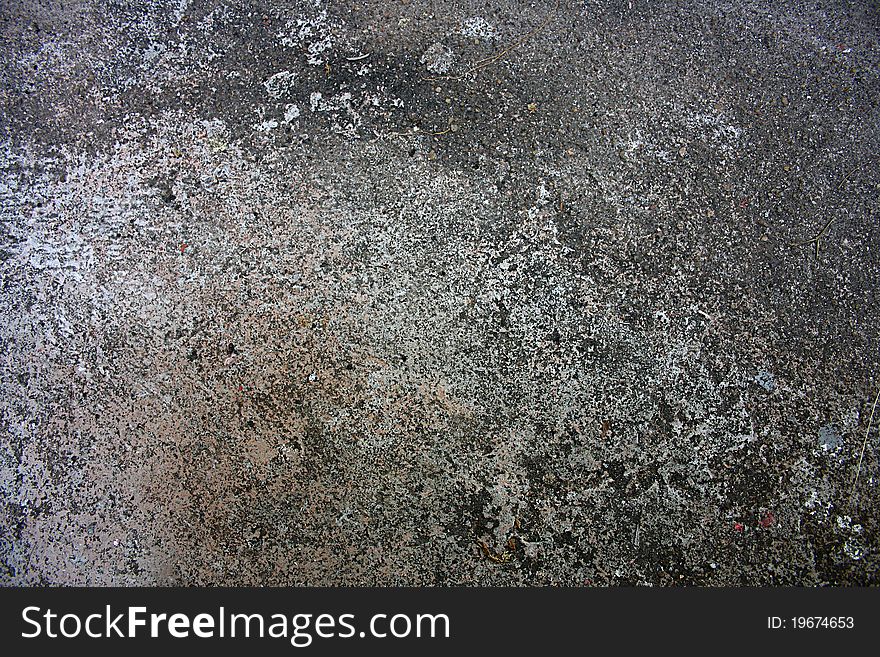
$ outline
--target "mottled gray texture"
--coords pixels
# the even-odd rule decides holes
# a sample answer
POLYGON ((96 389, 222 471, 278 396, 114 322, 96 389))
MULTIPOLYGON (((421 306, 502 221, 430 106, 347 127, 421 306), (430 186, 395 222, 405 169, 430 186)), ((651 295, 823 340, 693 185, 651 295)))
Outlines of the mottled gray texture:
POLYGON ((880 560, 877 432, 868 436, 854 496, 850 496, 879 378, 878 108, 880 16, 875 2, 642 1, 318 2, 87 0, 65 3, 5 1, 0 10, 0 167, 0 309, 2 313, 0 582, 7 584, 458 584, 571 585, 876 584, 880 560))

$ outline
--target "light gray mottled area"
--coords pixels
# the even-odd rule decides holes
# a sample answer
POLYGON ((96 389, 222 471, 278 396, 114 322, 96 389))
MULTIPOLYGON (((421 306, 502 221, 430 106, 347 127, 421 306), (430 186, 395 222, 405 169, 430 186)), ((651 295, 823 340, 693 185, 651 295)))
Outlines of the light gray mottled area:
POLYGON ((877 229, 879 14, 873 2, 569 2, 99 2, 5 2, 0 10, 0 328, 1 452, 0 581, 6 584, 759 585, 876 584, 880 564, 877 425, 865 439, 878 376, 880 236, 877 229))

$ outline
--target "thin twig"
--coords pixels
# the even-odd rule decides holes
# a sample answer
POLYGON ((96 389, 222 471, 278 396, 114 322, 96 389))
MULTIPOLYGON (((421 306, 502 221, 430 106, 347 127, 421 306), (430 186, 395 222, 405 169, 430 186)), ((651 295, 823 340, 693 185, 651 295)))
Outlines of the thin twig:
POLYGON ((444 135, 452 131, 453 131, 453 120, 450 116, 447 123, 447 129, 440 131, 424 132, 420 133, 431 136, 435 136, 444 135))
POLYGON ((880 390, 879 388, 873 403, 871 414, 861 450, 856 473, 852 487, 850 497, 850 504, 852 504, 854 497, 857 484, 868 440, 871 428, 873 424, 874 416, 877 404, 880 397, 880 390))
POLYGON ((795 246, 801 246, 813 243, 815 243, 815 253, 817 260, 819 256, 819 248, 821 239, 832 223, 836 221, 837 217, 833 217, 828 220, 824 226, 816 236, 808 240, 796 243, 795 246))
POLYGON ((557 0, 555 7, 541 24, 529 33, 516 42, 494 55, 474 63, 471 68, 465 73, 468 74, 489 66, 502 58, 508 53, 525 43, 548 25, 554 17, 559 8, 560 0, 557 0))
POLYGON ((835 191, 839 191, 849 180, 852 175, 856 170, 854 167, 849 173, 845 175, 841 181, 837 186, 835 191))
POLYGON ((559 8, 561 0, 557 0, 555 5, 545 20, 534 29, 521 38, 510 45, 489 57, 478 60, 472 64, 470 68, 458 75, 438 76, 421 78, 427 81, 434 81, 458 79, 487 67, 500 60, 512 51, 525 43, 546 27, 552 20, 555 16, 559 8))

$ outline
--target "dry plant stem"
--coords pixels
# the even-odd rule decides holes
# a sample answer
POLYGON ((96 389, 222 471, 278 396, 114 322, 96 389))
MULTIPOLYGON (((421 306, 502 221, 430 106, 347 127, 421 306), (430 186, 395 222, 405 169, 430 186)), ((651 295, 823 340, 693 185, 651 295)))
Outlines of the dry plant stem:
POLYGON ((880 398, 880 390, 879 388, 873 403, 871 414, 868 425, 862 445, 856 473, 854 479, 851 491, 850 500, 850 504, 853 501, 858 480, 866 448, 878 401, 880 398))
POLYGON ((852 169, 849 173, 844 176, 844 177, 838 185, 835 191, 838 191, 843 188, 844 185, 848 182, 852 175, 856 170, 857 169, 852 169))
POLYGON ((452 131, 452 125, 453 121, 451 117, 448 121, 446 129, 441 131, 425 132, 421 133, 430 136, 437 136, 444 135, 452 131))
POLYGON ((475 72, 490 65, 504 57, 505 55, 526 42, 547 26, 552 20, 559 8, 560 0, 557 0, 556 4, 548 16, 540 25, 520 39, 501 51, 487 58, 475 62, 469 70, 465 74, 475 72))
MULTIPOLYGON (((815 243, 815 253, 817 260, 819 256, 820 241, 823 236, 832 223, 837 219, 831 218, 826 223, 819 233, 815 237, 796 244, 796 246, 801 246, 813 243, 815 243)), ((848 181, 855 169, 846 174, 834 191, 839 191, 848 181)))
POLYGON ((501 59, 513 50, 522 45, 542 30, 551 22, 559 8, 561 0, 557 0, 556 4, 544 21, 534 29, 518 40, 500 51, 486 58, 474 62, 471 67, 463 73, 459 75, 439 76, 422 78, 422 80, 429 81, 434 81, 458 79, 487 67, 501 59))
POLYGON ((830 218, 817 235, 811 239, 796 243, 795 246, 801 246, 813 243, 815 243, 815 254, 817 259, 819 256, 819 248, 821 239, 832 223, 836 222, 836 218, 830 218))

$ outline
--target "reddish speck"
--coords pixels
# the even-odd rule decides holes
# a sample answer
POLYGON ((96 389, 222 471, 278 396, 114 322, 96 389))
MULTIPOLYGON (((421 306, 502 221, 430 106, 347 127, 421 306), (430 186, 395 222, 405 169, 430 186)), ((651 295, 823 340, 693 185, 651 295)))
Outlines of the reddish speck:
POLYGON ((770 527, 774 522, 775 518, 774 514, 770 511, 768 511, 760 522, 759 524, 763 527, 766 528, 770 527))
POLYGON ((734 530, 738 532, 742 532, 744 530, 744 526, 743 524, 739 522, 735 522, 734 525, 734 530))
POLYGON ((183 253, 184 253, 189 244, 186 243, 181 243, 180 246, 180 252, 183 253))

